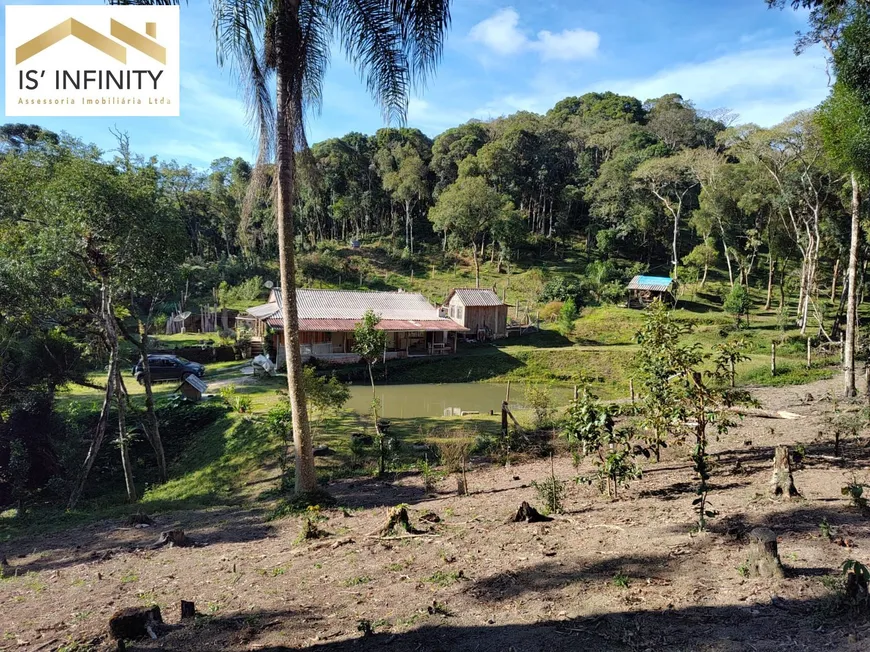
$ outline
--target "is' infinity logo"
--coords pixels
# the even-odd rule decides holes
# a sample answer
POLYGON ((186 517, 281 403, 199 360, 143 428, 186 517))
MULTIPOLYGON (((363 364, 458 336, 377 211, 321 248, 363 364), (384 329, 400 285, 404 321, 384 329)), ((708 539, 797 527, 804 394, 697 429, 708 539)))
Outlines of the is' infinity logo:
MULTIPOLYGON (((119 61, 126 64, 126 48, 122 45, 73 18, 69 18, 16 48, 16 66, 69 36, 73 36, 119 61)), ((162 64, 166 65, 166 49, 155 41, 157 29, 157 22, 146 22, 144 35, 133 30, 114 19, 110 21, 110 35, 162 64)))

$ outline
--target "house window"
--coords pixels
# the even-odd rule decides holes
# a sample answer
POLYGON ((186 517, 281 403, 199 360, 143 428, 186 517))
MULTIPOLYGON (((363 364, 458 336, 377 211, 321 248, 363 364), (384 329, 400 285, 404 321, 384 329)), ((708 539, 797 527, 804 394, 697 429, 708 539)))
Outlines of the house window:
POLYGON ((463 318, 463 307, 461 306, 457 306, 456 309, 456 316, 458 320, 462 320, 463 318))

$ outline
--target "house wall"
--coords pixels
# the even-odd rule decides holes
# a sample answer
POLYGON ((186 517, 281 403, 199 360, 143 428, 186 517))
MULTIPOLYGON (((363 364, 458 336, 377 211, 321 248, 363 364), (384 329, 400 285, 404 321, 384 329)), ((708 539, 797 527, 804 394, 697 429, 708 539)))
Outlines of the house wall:
POLYGON ((505 337, 508 312, 508 306, 504 305, 496 306, 473 306, 469 307, 463 306, 458 298, 454 295, 448 305, 448 315, 452 319, 470 330, 469 336, 475 337, 479 328, 487 328, 496 338, 505 337))

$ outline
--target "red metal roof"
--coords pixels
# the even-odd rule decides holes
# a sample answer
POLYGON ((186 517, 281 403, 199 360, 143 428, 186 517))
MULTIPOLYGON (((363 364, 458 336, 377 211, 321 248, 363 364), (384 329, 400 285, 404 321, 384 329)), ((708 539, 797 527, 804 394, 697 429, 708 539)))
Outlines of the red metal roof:
MULTIPOLYGON (((460 332, 465 332, 469 330, 449 319, 419 320, 408 320, 382 319, 377 326, 378 330, 393 331, 432 331, 441 332, 445 331, 460 332)), ((352 332, 359 320, 347 319, 299 319, 299 330, 303 332, 352 332)), ((267 324, 273 327, 282 328, 281 319, 270 318, 266 320, 267 324)))

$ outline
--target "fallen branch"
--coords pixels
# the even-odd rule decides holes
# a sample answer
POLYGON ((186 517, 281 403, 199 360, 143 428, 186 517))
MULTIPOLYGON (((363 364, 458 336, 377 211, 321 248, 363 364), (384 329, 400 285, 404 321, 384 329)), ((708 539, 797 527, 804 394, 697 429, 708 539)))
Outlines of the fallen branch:
POLYGON ((739 407, 736 406, 728 408, 730 411, 743 416, 747 416, 763 418, 794 420, 804 418, 804 415, 794 413, 782 410, 780 411, 771 411, 754 408, 739 407))

